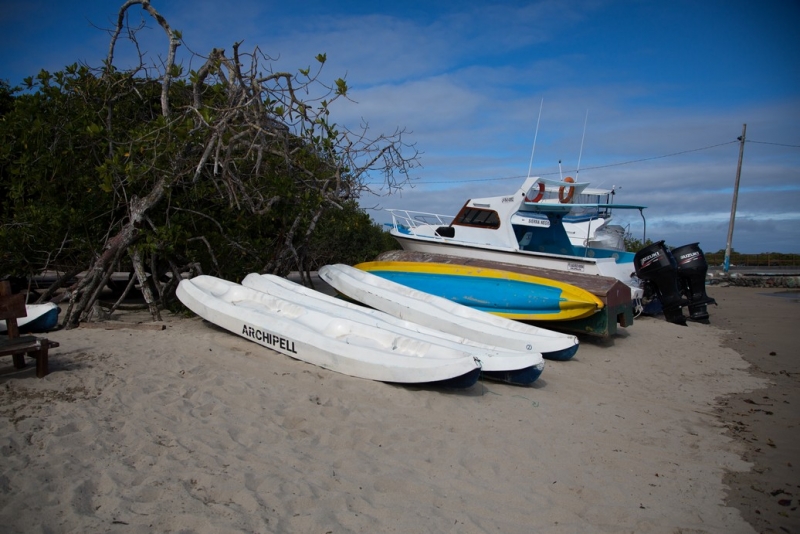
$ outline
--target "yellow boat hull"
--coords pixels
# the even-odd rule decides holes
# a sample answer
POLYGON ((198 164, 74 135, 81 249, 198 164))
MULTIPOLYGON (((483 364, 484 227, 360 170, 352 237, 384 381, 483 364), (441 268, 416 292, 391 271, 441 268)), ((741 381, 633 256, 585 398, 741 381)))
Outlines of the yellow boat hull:
POLYGON ((588 317, 603 309, 604 303, 593 294, 577 286, 546 278, 490 268, 444 263, 389 261, 376 261, 357 264, 356 268, 415 289, 451 300, 476 309, 515 320, 548 321, 565 321, 588 317))

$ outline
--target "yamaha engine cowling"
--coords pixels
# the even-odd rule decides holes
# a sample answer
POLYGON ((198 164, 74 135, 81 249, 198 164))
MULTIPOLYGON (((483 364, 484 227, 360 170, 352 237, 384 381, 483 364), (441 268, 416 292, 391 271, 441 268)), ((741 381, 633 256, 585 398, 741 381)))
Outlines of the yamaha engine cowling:
POLYGON ((663 240, 646 247, 637 252, 634 257, 634 265, 637 277, 644 281, 649 287, 650 291, 657 296, 661 303, 666 320, 675 324, 686 325, 686 320, 681 310, 681 306, 688 304, 682 297, 678 286, 677 265, 673 256, 666 247, 663 240))
POLYGON ((705 282, 708 269, 708 265, 703 253, 696 242, 672 249, 672 254, 676 261, 679 286, 684 295, 689 301, 689 320, 705 323, 709 323, 709 315, 707 309, 707 304, 716 304, 715 300, 707 296, 705 289, 705 282))

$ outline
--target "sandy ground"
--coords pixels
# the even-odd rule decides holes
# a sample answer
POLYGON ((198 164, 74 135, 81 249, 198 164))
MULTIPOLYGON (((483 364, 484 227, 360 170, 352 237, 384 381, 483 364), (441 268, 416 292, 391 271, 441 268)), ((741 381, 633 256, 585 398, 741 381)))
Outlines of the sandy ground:
MULTIPOLYGON (((17 372, 6 357, 0 363, 0 524, 5 532, 299 532, 307 533, 382 532, 662 532, 703 533, 797 532, 798 465, 797 300, 763 295, 767 290, 712 287, 709 292, 721 305, 711 309, 712 325, 679 326, 645 317, 608 343, 584 339, 576 358, 568 362, 548 362, 542 377, 530 388, 483 382, 465 390, 399 386, 351 378, 287 358, 195 318, 165 315, 166 330, 81 328, 47 334, 62 345, 51 352, 51 375, 37 380, 32 366, 17 372)), ((133 326, 145 316, 129 311, 114 318, 133 326)))
POLYGON ((713 324, 725 330, 724 344, 739 352, 751 365, 751 374, 769 381, 769 387, 748 393, 733 395, 722 400, 718 412, 728 428, 728 434, 747 447, 742 458, 755 465, 746 472, 728 473, 723 480, 730 488, 726 503, 741 510, 744 518, 760 532, 800 532, 800 402, 800 290, 729 287, 711 287, 708 293, 717 299, 719 306, 711 308, 713 324))

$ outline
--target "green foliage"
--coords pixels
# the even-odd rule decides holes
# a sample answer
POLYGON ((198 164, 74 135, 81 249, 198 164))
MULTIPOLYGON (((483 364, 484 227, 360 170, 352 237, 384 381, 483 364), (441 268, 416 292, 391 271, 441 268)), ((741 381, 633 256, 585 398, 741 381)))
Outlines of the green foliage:
POLYGON ((651 239, 647 238, 644 242, 642 240, 634 238, 628 235, 626 235, 625 239, 624 237, 625 250, 629 252, 637 252, 642 249, 654 243, 651 239))
POLYGON ((10 87, 7 81, 3 80, 0 80, 0 117, 4 116, 5 114, 13 108, 14 98, 14 89, 10 87))
POLYGON ((400 248, 396 240, 378 224, 374 223, 366 213, 358 207, 355 201, 344 203, 343 210, 329 210, 318 226, 309 247, 308 260, 305 266, 308 270, 316 270, 325 264, 342 263, 350 265, 372 260, 378 255, 383 252, 400 248))
MULTIPOLYGON (((778 267, 795 268, 800 266, 800 255, 796 254, 788 253, 769 252, 754 254, 747 254, 738 252, 732 249, 730 255, 730 264, 739 267, 778 267)), ((725 250, 721 249, 715 252, 704 252, 706 260, 710 266, 719 266, 723 265, 725 256, 725 250)))
POLYGON ((335 81, 336 85, 336 94, 339 95, 346 95, 348 89, 345 80, 344 80, 340 78, 335 81))
MULTIPOLYGON (((46 268, 66 271, 90 262, 99 252, 105 240, 123 225, 128 215, 130 198, 146 196, 156 181, 166 176, 169 184, 169 203, 149 213, 150 225, 140 229, 146 252, 202 264, 206 271, 229 277, 265 267, 280 243, 276 238, 301 214, 319 209, 323 199, 306 191, 286 173, 285 164, 277 157, 267 161, 266 172, 249 176, 247 185, 267 197, 277 196, 281 199, 270 213, 255 218, 230 202, 210 180, 188 185, 184 180, 199 159, 209 132, 195 128, 195 118, 189 113, 170 121, 159 113, 160 85, 151 81, 118 76, 101 81, 83 67, 52 74, 42 71, 37 78, 38 91, 15 98, 0 124, 0 200, 3 218, 0 227, 1 273, 27 276, 46 268), (102 119, 112 113, 116 121, 110 131, 102 119), (203 236, 203 240, 192 241, 191 236, 203 236)), ((187 90, 177 83, 170 92, 174 105, 189 103, 187 90)), ((200 114, 209 122, 215 103, 213 98, 200 114)), ((244 153, 238 162, 242 169, 253 163, 244 153)))
MULTIPOLYGON (((348 92, 347 83, 341 78, 322 85, 308 67, 298 76, 270 71, 267 77, 258 72, 260 56, 240 54, 237 45, 235 59, 226 58, 222 49, 214 49, 200 69, 185 73, 179 65, 167 64, 156 67, 170 74, 170 83, 146 75, 155 69, 117 70, 109 59, 97 71, 75 63, 54 74, 44 70, 24 81, 24 95, 0 81, 0 275, 30 276, 46 270, 89 273, 74 291, 96 296, 104 271, 131 271, 133 258, 140 258, 158 285, 167 272, 201 271, 234 281, 253 271, 283 274, 292 269, 315 268, 329 262, 359 263, 397 244, 356 205, 363 174, 377 170, 395 187, 391 177, 396 168, 403 177, 414 158, 401 157, 401 132, 372 139, 363 132, 352 132, 329 121, 331 103, 348 92), (250 71, 242 63, 244 57, 251 57, 250 71), (317 85, 325 94, 310 96, 317 85)), ((68 310, 69 324, 76 324, 84 312, 68 310)), ((78 304, 90 310, 93 297, 78 304)), ((322 53, 315 58, 321 66, 328 59, 322 53)), ((181 39, 180 32, 173 32, 171 43, 181 39)))
POLYGON ((38 269, 50 267, 56 255, 65 265, 90 261, 92 253, 85 245, 96 242, 107 229, 108 193, 102 190, 94 168, 104 160, 105 145, 92 139, 92 127, 100 109, 97 101, 75 91, 81 77, 89 86, 95 81, 84 69, 73 69, 74 74, 58 73, 54 77, 43 71, 39 76, 41 87, 37 93, 17 96, 0 123, 0 242, 2 274, 24 275, 38 269))

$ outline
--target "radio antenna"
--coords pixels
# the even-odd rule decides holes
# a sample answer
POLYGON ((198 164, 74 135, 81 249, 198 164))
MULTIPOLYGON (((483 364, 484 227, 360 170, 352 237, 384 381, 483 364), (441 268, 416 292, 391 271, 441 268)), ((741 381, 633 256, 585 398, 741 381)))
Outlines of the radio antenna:
POLYGON ((527 176, 529 178, 531 173, 533 157, 534 157, 535 148, 537 136, 538 136, 539 124, 541 117, 543 102, 543 97, 540 103, 540 107, 536 128, 530 160, 529 164, 529 168, 527 176))

